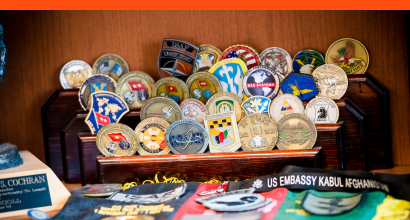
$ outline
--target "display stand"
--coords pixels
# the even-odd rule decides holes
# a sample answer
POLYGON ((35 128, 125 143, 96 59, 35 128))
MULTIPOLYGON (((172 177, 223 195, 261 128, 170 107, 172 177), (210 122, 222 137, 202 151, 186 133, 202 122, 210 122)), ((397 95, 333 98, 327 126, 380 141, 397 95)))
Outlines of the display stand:
POLYGON ((23 164, 17 167, 1 170, 0 171, 0 181, 2 191, 0 209, 0 217, 6 217, 22 215, 26 215, 28 210, 33 209, 44 211, 60 210, 71 195, 66 188, 50 168, 28 151, 20 151, 20 154, 23 160, 23 164))
POLYGON ((96 160, 97 156, 101 154, 96 145, 96 135, 92 135, 90 132, 78 133, 78 148, 80 160, 81 180, 82 185, 98 183, 98 178, 96 160))

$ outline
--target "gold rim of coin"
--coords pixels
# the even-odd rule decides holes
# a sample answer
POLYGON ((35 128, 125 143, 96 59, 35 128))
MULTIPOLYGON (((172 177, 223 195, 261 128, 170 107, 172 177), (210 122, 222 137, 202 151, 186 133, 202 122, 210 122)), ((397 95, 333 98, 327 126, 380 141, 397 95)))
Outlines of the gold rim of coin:
MULTIPOLYGON (((145 102, 152 97, 152 89, 155 83, 155 82, 151 76, 150 76, 146 73, 139 71, 133 71, 125 74, 119 79, 115 88, 115 93, 119 96, 124 100, 126 100, 123 96, 124 93, 122 93, 123 89, 123 85, 127 83, 130 79, 135 78, 141 78, 139 79, 134 79, 137 80, 141 80, 141 79, 145 81, 145 83, 143 82, 148 88, 147 87, 148 93, 148 98, 145 102)), ((126 102, 130 109, 138 109, 145 103, 139 103, 139 105, 135 105, 134 103, 130 104, 126 102), (131 106, 134 104, 135 107, 131 106)), ((129 85, 126 86, 127 91, 132 91, 129 85)))
POLYGON ((203 78, 207 79, 213 83, 215 88, 215 92, 214 93, 211 97, 216 94, 222 92, 222 88, 218 78, 208 72, 203 71, 199 71, 190 76, 187 80, 186 83, 188 89, 189 95, 190 98, 194 98, 196 99, 191 92, 191 87, 193 83, 201 78, 203 78))
MULTIPOLYGON (((119 63, 122 70, 123 71, 119 77, 118 76, 114 77, 110 75, 107 76, 109 76, 115 80, 116 83, 122 76, 124 74, 129 72, 129 67, 126 61, 120 56, 116 54, 105 54, 97 58, 93 65, 92 69, 92 73, 93 75, 97 75, 101 74, 105 75, 104 73, 108 71, 106 71, 103 73, 100 72, 100 67, 104 62, 100 61, 104 58, 107 57, 106 59, 109 61, 113 60, 114 61, 119 63), (125 68, 125 69, 122 68, 126 67, 125 68)), ((105 60, 104 60, 105 62, 107 61, 105 60)))
POLYGON ((346 92, 348 88, 348 78, 344 70, 340 67, 336 65, 332 64, 325 64, 318 67, 313 71, 312 75, 315 83, 318 90, 317 96, 324 96, 333 99, 339 99, 343 97, 346 92))
MULTIPOLYGON (((354 51, 350 51, 350 54, 354 55, 350 59, 354 60, 355 62, 357 61, 360 67, 358 70, 354 71, 358 67, 351 67, 351 69, 354 69, 349 71, 349 68, 342 68, 345 72, 347 75, 356 74, 364 74, 368 68, 370 60, 370 57, 367 48, 359 41, 353 38, 343 38, 338 40, 331 44, 326 52, 325 61, 326 64, 335 64, 331 59, 337 58, 337 57, 339 50, 343 49, 343 47, 338 49, 339 48, 335 48, 335 52, 331 52, 334 46, 342 41, 346 41, 346 44, 348 41, 352 41, 356 43, 361 46, 364 51, 364 52, 366 59, 362 58, 360 58, 361 55, 357 55, 356 46, 354 47, 354 51), (363 69, 361 67, 365 66, 363 69), (355 56, 359 56, 359 57, 355 57, 355 56), (365 65, 362 64, 364 63, 365 65)), ((348 50, 347 45, 340 45, 346 47, 346 50, 348 50)), ((341 66, 345 64, 342 60, 341 66)), ((348 65, 351 62, 349 61, 348 65)), ((350 46, 350 50, 352 49, 350 46)))
MULTIPOLYGON (((169 153, 170 151, 169 147, 167 145, 166 141, 166 137, 165 135, 167 130, 170 125, 168 122, 160 118, 156 118, 154 117, 152 118, 148 118, 143 120, 137 125, 135 129, 135 133, 137 137, 138 149, 138 153, 141 155, 165 155, 169 153), (162 150, 156 153, 152 153, 147 151, 145 148, 149 148, 151 146, 141 146, 140 138, 142 138, 147 139, 143 136, 141 136, 141 131, 144 127, 148 125, 149 124, 155 124, 157 128, 161 129, 159 132, 154 130, 150 130, 156 134, 150 135, 150 140, 146 143, 151 143, 151 141, 155 141, 156 145, 160 148, 162 149, 162 150), (159 134, 160 134, 162 133, 163 138, 158 139, 159 134), (164 128, 160 128, 161 125, 164 128), (164 148, 160 147, 163 146, 164 148)), ((146 128, 147 132, 149 132, 148 129, 155 127, 153 126, 149 127, 151 128, 146 128)))
MULTIPOLYGON (((314 105, 317 100, 323 99, 327 100, 333 104, 335 106, 336 110, 336 116, 335 120, 331 121, 331 123, 337 123, 337 122, 339 118, 339 108, 335 101, 327 97, 321 96, 320 96, 313 99, 308 102, 305 108, 304 113, 313 123, 318 124, 328 124, 326 123, 315 123, 315 120, 312 120, 307 113, 308 109, 310 105, 314 105)), ((327 114, 330 112, 328 111, 324 113, 327 114)), ((316 110, 315 111, 316 113, 316 110)))
MULTIPOLYGON (((182 94, 183 96, 179 103, 189 98, 189 92, 186 84, 183 80, 173 77, 166 77, 161 79, 156 82, 153 88, 153 97, 158 96, 162 97, 158 92, 159 88, 165 84, 173 84, 177 85, 182 91, 182 94)), ((166 86, 168 85, 164 85, 166 86)), ((166 89, 167 91, 167 88, 166 89)))
POLYGON ((245 151, 263 151, 272 150, 276 145, 278 138, 278 133, 276 125, 273 119, 263 114, 259 113, 254 113, 245 117, 239 122, 238 126, 239 134, 241 142, 241 148, 245 151))
POLYGON ((96 144, 99 150, 104 156, 109 157, 131 156, 135 154, 138 150, 138 146, 137 137, 135 133, 131 128, 126 125, 119 123, 111 123, 102 127, 99 131, 96 138, 96 144), (128 149, 127 148, 128 152, 124 150, 119 146, 120 144, 119 143, 115 143, 115 148, 118 148, 126 152, 126 153, 119 155, 112 153, 107 150, 106 144, 110 142, 116 142, 114 141, 110 140, 109 132, 111 132, 110 134, 114 134, 119 133, 123 137, 117 138, 120 139, 124 137, 129 140, 128 141, 130 145, 128 149), (108 138, 108 141, 104 141, 104 139, 107 140, 108 138))
MULTIPOLYGON (((85 100, 84 96, 85 91, 89 85, 90 87, 94 76, 95 75, 93 75, 86 80, 85 80, 79 89, 78 94, 79 99, 78 99, 80 104, 84 111, 89 111, 90 106, 88 104, 85 100), (83 98, 84 100, 80 100, 83 98)), ((107 78, 107 91, 110 92, 115 93, 116 81, 112 78, 106 75, 99 74, 99 76, 102 76, 107 78), (114 89, 111 91, 108 90, 108 80, 111 80, 111 84, 113 85, 114 89)), ((91 93, 91 91, 89 96, 94 93, 91 93)), ((91 100, 87 98, 89 102, 91 100)), ((92 104, 90 103, 89 103, 90 105, 92 104)))
MULTIPOLYGON (((216 99, 221 99, 224 97, 225 97, 229 100, 233 101, 235 112, 236 121, 239 122, 241 119, 242 118, 246 116, 246 113, 242 107, 242 100, 240 97, 233 93, 229 92, 221 92, 214 95, 207 101, 206 106, 209 115, 215 114, 219 114, 215 111, 215 106, 214 102, 218 100, 216 99)), ((222 113, 224 112, 219 112, 222 113)))
MULTIPOLYGON (((151 105, 158 103, 164 103, 166 104, 174 111, 175 115, 175 120, 170 123, 171 124, 176 121, 182 119, 182 116, 181 111, 179 105, 175 101, 170 98, 164 97, 155 97, 150 99, 141 107, 140 116, 141 120, 143 120, 149 118, 147 114, 149 113, 148 111, 151 105)), ((162 117, 160 117, 169 123, 166 119, 167 119, 167 116, 162 113, 162 117)), ((169 118, 173 116, 171 114, 171 116, 169 118)))
MULTIPOLYGON (((295 113, 290 114, 286 115, 279 120, 277 124, 278 136, 278 141, 276 145, 280 150, 291 150, 312 149, 316 143, 317 137, 317 130, 315 125, 308 117, 303 114, 295 113), (293 143, 289 143, 289 145, 284 144, 283 141, 286 141, 288 138, 295 142, 301 142, 308 139, 311 141, 304 146, 298 148, 290 147, 293 143), (287 130, 293 129, 293 131, 281 131, 286 128, 283 126, 293 126, 287 130), (299 120, 304 121, 304 125, 299 124, 299 120), (299 127, 299 131, 295 132, 296 129, 293 127, 299 127), (304 129, 309 129, 306 133, 304 129), (307 134, 310 130, 311 134, 307 134), (291 132, 291 135, 287 134, 291 132)), ((307 142, 303 143, 304 144, 307 142)))

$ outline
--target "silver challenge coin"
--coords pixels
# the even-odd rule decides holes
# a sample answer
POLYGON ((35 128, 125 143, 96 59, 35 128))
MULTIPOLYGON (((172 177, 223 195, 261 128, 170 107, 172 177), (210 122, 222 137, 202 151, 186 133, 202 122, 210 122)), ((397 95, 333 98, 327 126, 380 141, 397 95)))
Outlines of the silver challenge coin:
POLYGON ((256 96, 263 96, 269 99, 273 99, 277 94, 279 90, 280 85, 278 76, 274 69, 266 66, 256 66, 250 69, 246 74, 243 80, 243 86, 245 94, 249 97, 256 96))
POLYGON ((302 102, 297 96, 290 94, 282 94, 273 99, 270 108, 270 115, 272 119, 276 122, 277 122, 284 116, 291 113, 298 113, 303 114, 304 112, 304 106, 302 102))
POLYGON ((330 124, 335 123, 338 121, 339 115, 339 109, 336 103, 332 100, 326 97, 319 97, 312 99, 307 105, 305 111, 305 115, 316 124, 330 124))
POLYGON ((92 76, 92 71, 91 66, 87 63, 83 61, 79 60, 73 60, 64 65, 65 66, 61 69, 60 76, 60 81, 63 88, 65 89, 80 88, 84 81, 88 79, 88 78, 92 76))
POLYGON ((223 196, 203 203, 204 206, 210 209, 217 211, 244 211, 248 210, 255 209, 254 207, 257 207, 258 204, 262 204, 265 202, 265 198, 261 195, 255 194, 249 194, 245 193, 243 194, 238 194, 223 196))
POLYGON ((281 48, 277 47, 266 48, 259 56, 261 61, 262 66, 263 65, 268 66, 272 68, 279 74, 283 76, 285 76, 290 73, 292 72, 292 58, 288 52, 281 48))
POLYGON ((176 154, 203 153, 207 149, 208 145, 208 141, 209 137, 203 125, 196 121, 192 120, 180 120, 171 124, 167 131, 165 135, 166 137, 166 141, 167 145, 172 152, 176 154))

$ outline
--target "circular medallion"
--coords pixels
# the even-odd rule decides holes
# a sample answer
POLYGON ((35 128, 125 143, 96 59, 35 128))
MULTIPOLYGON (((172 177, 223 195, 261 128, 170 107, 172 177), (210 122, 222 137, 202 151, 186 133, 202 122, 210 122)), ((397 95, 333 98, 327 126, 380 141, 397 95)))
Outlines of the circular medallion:
POLYGON ((233 93, 237 95, 242 99, 244 98, 243 82, 243 78, 248 69, 243 61, 239 59, 235 58, 231 58, 229 59, 222 60, 210 68, 209 73, 213 74, 219 81, 221 85, 223 92, 229 92, 233 93))
POLYGON ((93 67, 93 75, 96 75, 101 74, 109 76, 115 80, 117 82, 122 75, 129 72, 129 68, 128 65, 125 60, 121 57, 115 54, 105 54, 97 59, 94 64, 93 67))
POLYGON ((64 65, 60 72, 60 81, 63 88, 66 89, 79 88, 83 84, 85 80, 92 76, 92 70, 89 64, 83 61, 79 60, 73 60, 64 65))
POLYGON ((220 113, 231 112, 229 111, 235 112, 236 120, 236 121, 240 121, 242 117, 244 117, 246 113, 245 112, 241 107, 242 103, 242 100, 236 95, 232 93, 228 92, 220 92, 211 97, 206 104, 207 112, 208 110, 208 115, 218 114, 220 113))
POLYGON ((292 72, 292 58, 289 54, 288 52, 281 48, 277 47, 272 47, 265 49, 259 56, 261 61, 261 65, 269 66, 269 67, 273 68, 276 72, 277 73, 283 76, 285 76, 290 73, 292 72))
POLYGON ((205 104, 211 96, 212 96, 217 93, 222 92, 222 88, 218 79, 218 78, 207 72, 197 72, 189 77, 186 82, 187 88, 188 86, 189 96, 191 98, 195 98, 199 100, 203 103, 205 104))
POLYGON ((200 45, 199 48, 197 55, 196 55, 194 68, 192 73, 195 73, 201 71, 207 71, 216 63, 220 61, 222 53, 217 47, 210 45, 200 45))
POLYGON ((324 96, 333 99, 341 99, 346 92, 348 88, 348 78, 346 74, 343 69, 336 65, 332 64, 326 64, 317 68, 312 74, 318 90, 317 96, 324 96))
POLYGON ((152 97, 152 89, 155 82, 149 75, 143 72, 137 71, 133 71, 123 75, 119 80, 115 89, 116 94, 122 98, 126 102, 130 109, 136 109, 141 107, 148 99, 152 97))
POLYGON ((315 125, 309 118, 302 114, 296 113, 292 113, 284 116, 279 120, 277 124, 278 132, 278 138, 277 147, 281 150, 289 150, 310 149, 314 147, 317 137, 317 131, 315 125))
POLYGON ((202 124, 203 126, 204 122, 203 116, 207 115, 207 111, 206 107, 203 103, 198 100, 194 99, 187 99, 180 104, 180 107, 182 115, 182 119, 187 120, 194 120, 202 124))
POLYGON ((139 144, 138 150, 139 155, 164 155, 169 154, 170 150, 167 145, 166 141, 165 134, 169 126, 170 126, 168 122, 160 118, 148 118, 146 119, 140 119, 142 120, 135 129, 135 134, 137 134, 138 146, 139 144))
POLYGON ((184 81, 174 77, 167 77, 162 79, 161 79, 154 85, 153 92, 153 97, 159 96, 162 97, 167 97, 172 99, 179 104, 180 103, 184 100, 189 98, 189 95, 187 86, 184 81))
POLYGON ((327 51, 325 60, 327 64, 334 64, 339 66, 345 71, 347 75, 354 74, 364 74, 367 69, 369 65, 369 54, 366 48, 362 43, 355 39, 349 38, 344 38, 338 40, 331 45, 327 51))
POLYGON ((243 61, 246 65, 248 69, 252 68, 253 67, 261 65, 260 59, 258 54, 252 47, 244 45, 235 45, 226 49, 222 54, 221 60, 232 58, 238 58, 243 61))
POLYGON ((259 204, 263 204, 265 202, 265 198, 261 195, 257 194, 241 193, 242 194, 237 194, 221 196, 203 203, 204 206, 210 209, 217 211, 244 211, 248 210, 255 209, 255 207, 260 207, 259 204))
POLYGON ((79 101, 81 105, 81 106, 85 111, 89 111, 88 110, 91 105, 91 94, 97 92, 104 91, 115 92, 116 82, 111 78, 107 76, 103 75, 94 75, 87 79, 82 85, 79 90, 79 101))
POLYGON ((278 95, 273 101, 272 99, 272 103, 270 107, 270 114, 272 119, 276 122, 277 122, 284 116, 291 113, 296 113, 303 114, 304 112, 304 106, 302 102, 297 96, 290 94, 281 94, 283 95, 278 95))
POLYGON ((196 121, 192 120, 180 120, 175 122, 170 125, 166 132, 166 141, 167 145, 172 152, 176 154, 201 153, 203 153, 207 149, 208 145, 208 138, 209 140, 208 134, 205 129, 203 125, 196 121))
POLYGON ((269 99, 273 99, 277 94, 280 87, 279 79, 274 69, 266 66, 256 66, 250 69, 246 74, 243 81, 243 86, 245 93, 248 97, 257 96, 263 96, 269 99))
POLYGON ((318 52, 313 50, 307 49, 309 50, 304 50, 297 53, 293 59, 292 65, 293 67, 293 71, 296 73, 312 74, 313 71, 318 67, 324 64, 325 62, 323 56, 318 52))
POLYGON ((161 118, 171 124, 176 121, 182 119, 181 111, 179 105, 173 100, 169 98, 163 97, 156 97, 149 99, 141 108, 140 117, 142 121, 143 119, 154 117, 161 118))
POLYGON ((269 117, 263 114, 257 113, 249 115, 244 118, 239 122, 238 126, 241 143, 241 148, 245 151, 264 151, 271 150, 275 147, 278 137, 278 133, 275 122, 269 117))
POLYGON ((131 128, 123 124, 119 123, 111 123, 102 127, 99 131, 96 138, 96 143, 99 150, 104 156, 109 157, 127 156, 131 156, 135 154, 138 148, 137 136, 131 128))
POLYGON ((27 213, 30 218, 37 220, 46 220, 51 218, 47 215, 48 214, 40 210, 36 210, 32 209, 34 210, 29 210, 27 213))
POLYGON ((305 111, 305 115, 316 124, 328 124, 337 123, 339 116, 339 109, 336 103, 332 100, 328 98, 324 97, 319 97, 312 99, 307 105, 305 111))

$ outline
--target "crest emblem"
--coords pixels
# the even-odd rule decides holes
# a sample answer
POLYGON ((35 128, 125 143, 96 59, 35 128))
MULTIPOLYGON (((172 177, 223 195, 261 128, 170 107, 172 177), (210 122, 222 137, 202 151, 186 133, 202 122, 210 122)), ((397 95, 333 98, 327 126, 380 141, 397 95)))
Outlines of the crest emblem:
POLYGON ((172 115, 171 111, 172 113, 172 108, 168 107, 164 107, 163 109, 162 107, 163 114, 164 112, 164 118, 165 116, 168 120, 172 115))
POLYGON ((103 91, 107 91, 107 82, 99 82, 97 83, 91 83, 91 93, 93 93, 103 91))
POLYGON ((316 114, 316 115, 314 123, 318 122, 323 123, 334 123, 330 121, 328 115, 328 110, 329 106, 327 105, 316 105, 314 106, 316 114))
POLYGON ((193 72, 194 73, 201 71, 205 71, 207 72, 215 63, 219 62, 221 57, 222 53, 219 49, 211 45, 200 45, 199 48, 198 53, 196 56, 195 60, 195 64, 193 72))
POLYGON ((139 90, 138 93, 138 100, 141 102, 145 102, 148 98, 148 94, 147 90, 139 90))
POLYGON ((258 188, 258 189, 262 187, 263 186, 263 182, 259 179, 255 180, 255 181, 252 186, 254 188, 258 188))
POLYGON ((231 111, 235 112, 235 105, 234 100, 230 99, 222 99, 224 100, 219 100, 215 101, 215 112, 216 114, 221 113, 229 112, 231 111))
POLYGON ((284 101, 280 112, 282 113, 280 114, 293 113, 294 111, 292 107, 286 99, 284 101))
POLYGON ((128 91, 124 93, 123 96, 125 100, 128 104, 132 104, 135 100, 135 96, 133 91, 128 91))
POLYGON ((240 142, 237 124, 235 116, 235 112, 228 112, 224 113, 204 116, 205 126, 209 135, 209 144, 211 152, 233 152, 237 150, 240 146, 240 142))
POLYGON ((243 102, 242 107, 245 111, 247 115, 249 115, 255 113, 260 113, 265 115, 269 117, 270 116, 269 112, 269 108, 271 101, 271 100, 265 97, 261 96, 252 96, 243 102))
POLYGON ((121 118, 125 114, 129 111, 127 104, 117 95, 111 92, 97 92, 91 94, 91 105, 89 113, 85 121, 87 125, 88 125, 90 129, 92 134, 96 134, 103 126, 112 123, 117 123, 121 118))

